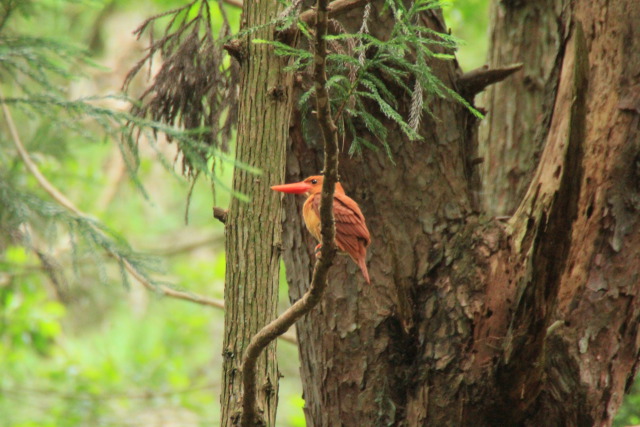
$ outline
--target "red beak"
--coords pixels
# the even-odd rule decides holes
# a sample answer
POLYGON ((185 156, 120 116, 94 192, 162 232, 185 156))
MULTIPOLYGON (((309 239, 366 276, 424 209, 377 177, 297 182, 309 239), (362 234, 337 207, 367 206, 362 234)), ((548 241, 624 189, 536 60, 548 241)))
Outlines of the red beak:
POLYGON ((303 194, 309 191, 313 186, 303 181, 301 182, 288 184, 278 185, 272 186, 271 189, 277 191, 292 194, 303 194))

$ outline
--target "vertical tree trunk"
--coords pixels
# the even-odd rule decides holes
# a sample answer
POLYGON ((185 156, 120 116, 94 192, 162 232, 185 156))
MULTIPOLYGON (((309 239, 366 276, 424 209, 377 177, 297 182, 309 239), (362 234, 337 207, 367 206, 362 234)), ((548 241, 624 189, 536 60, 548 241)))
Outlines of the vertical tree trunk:
MULTIPOLYGON (((506 178, 510 171, 526 171, 533 158, 530 153, 544 148, 544 141, 531 140, 522 134, 519 144, 506 133, 502 117, 518 117, 521 124, 512 128, 526 129, 532 123, 539 124, 536 134, 553 135, 553 122, 560 120, 567 111, 558 109, 560 75, 567 66, 567 53, 570 42, 578 27, 584 30, 584 86, 574 103, 572 117, 568 125, 577 142, 578 159, 575 165, 557 165, 565 171, 567 167, 576 178, 563 216, 575 218, 566 224, 570 240, 557 284, 544 290, 552 295, 547 308, 555 326, 545 334, 541 356, 544 363, 539 375, 532 375, 521 367, 522 373, 542 381, 527 411, 521 411, 525 424, 535 426, 553 420, 559 425, 610 425, 638 367, 638 322, 640 318, 638 261, 640 242, 638 238, 638 214, 640 210, 637 164, 640 141, 638 122, 640 111, 640 39, 637 28, 640 22, 640 3, 633 1, 553 1, 544 3, 493 1, 492 57, 511 62, 508 52, 518 52, 518 58, 528 58, 533 67, 550 70, 542 89, 557 102, 554 107, 544 100, 528 107, 515 108, 531 101, 532 91, 518 90, 518 79, 492 89, 487 96, 490 111, 480 146, 487 150, 480 154, 490 161, 485 166, 487 184, 495 189, 487 192, 486 207, 498 206, 497 213, 513 210, 534 169, 518 182, 506 178), (543 23, 538 27, 516 25, 527 20, 543 23), (524 33, 541 35, 533 39, 524 33), (537 120, 531 109, 539 110, 537 120)), ((557 257, 559 252, 551 247, 547 258, 557 257)), ((532 266, 540 270, 549 264, 532 266)))
POLYGON ((499 85, 490 86, 479 101, 489 111, 479 128, 479 152, 484 161, 480 169, 483 177, 484 208, 489 215, 507 215, 513 213, 529 184, 539 158, 550 121, 557 85, 560 57, 567 31, 561 18, 563 0, 546 0, 531 2, 523 2, 515 0, 492 0, 490 12, 490 29, 491 37, 487 64, 491 68, 517 62, 523 63, 523 69, 499 85))
MULTIPOLYGON (((320 306, 298 324, 304 393, 308 426, 405 425, 424 425, 420 419, 429 406, 446 402, 426 399, 427 377, 430 384, 447 384, 451 373, 447 370, 440 375, 429 375, 427 369, 435 360, 439 368, 446 370, 448 354, 461 346, 463 338, 454 335, 458 326, 461 335, 470 336, 471 324, 457 301, 451 278, 434 283, 436 272, 443 268, 443 277, 448 277, 454 254, 449 253, 450 240, 459 233, 468 234, 464 222, 471 209, 463 146, 470 115, 462 106, 436 98, 428 105, 437 120, 425 116, 421 129, 424 140, 410 143, 393 123, 388 123, 389 135, 387 141, 392 149, 395 166, 383 151, 365 151, 361 158, 343 155, 340 160, 341 181, 347 193, 361 205, 372 235, 368 264, 373 279, 370 287, 365 284, 355 265, 346 257, 339 257, 332 268, 329 287, 320 306), (445 299, 449 310, 442 305, 445 299)), ((300 220, 301 200, 285 199, 287 213, 284 234, 285 261, 292 300, 299 298, 309 284, 313 244, 300 220)), ((288 164, 288 181, 319 172, 319 143, 302 138, 300 119, 296 120, 288 164)), ((393 27, 393 17, 380 2, 374 2, 369 27, 380 38, 393 27)), ((454 62, 435 61, 431 64, 435 75, 448 84, 453 86, 454 62)), ((348 29, 359 29, 362 19, 362 9, 341 17, 341 23, 348 29)), ((424 15, 425 25, 443 32, 441 14, 430 11, 424 15)), ((471 282, 466 301, 477 292, 473 287, 482 285, 481 281, 471 282)), ((446 413, 440 412, 441 420, 459 411, 453 404, 446 413)))
MULTIPOLYGON (((564 0, 537 2, 495 1, 491 52, 502 64, 525 61, 525 71, 510 83, 512 89, 490 93, 484 143, 488 214, 515 212, 508 221, 489 220, 472 212, 464 153, 469 145, 469 115, 456 104, 432 98, 430 107, 437 119, 426 119, 421 129, 424 141, 408 142, 391 123, 388 141, 396 164, 392 165, 383 153, 368 151, 360 158, 341 158, 341 178, 346 191, 360 203, 373 237, 368 262, 372 285, 364 285, 355 266, 346 258, 335 263, 324 303, 297 325, 308 426, 371 425, 415 426, 428 425, 609 425, 637 368, 640 345, 640 250, 640 174, 637 167, 640 157, 640 3, 634 0, 564 0)), ((286 199, 286 221, 283 240, 291 298, 298 298, 309 284, 313 244, 300 221, 301 200, 286 199)), ((319 171, 319 143, 303 138, 297 118, 292 133, 286 178, 291 181, 319 171)), ((435 61, 432 65, 439 78, 455 87, 455 64, 435 61)), ((362 11, 354 10, 338 18, 347 29, 358 28, 362 11)), ((389 14, 371 13, 377 21, 368 24, 379 32, 389 27, 389 14)), ((426 13, 426 26, 443 31, 439 14, 426 13)))
MULTIPOLYGON (((262 175, 256 175, 236 166, 234 172, 233 189, 250 197, 248 203, 235 198, 231 202, 226 221, 226 236, 225 321, 223 383, 221 401, 223 426, 231 426, 238 420, 241 407, 241 376, 239 372, 243 352, 253 335, 276 316, 281 240, 281 215, 280 196, 269 187, 284 180, 285 148, 289 130, 289 121, 292 104, 292 75, 282 70, 289 64, 273 53, 273 49, 265 45, 249 42, 255 38, 273 40, 274 27, 264 25, 273 20, 281 10, 281 3, 271 1, 257 2, 246 1, 243 7, 243 28, 264 27, 241 40, 234 48, 240 61, 241 77, 238 132, 236 154, 237 160, 262 171, 262 175)), ((257 368, 258 407, 267 426, 275 426, 278 380, 274 341, 261 356, 257 368)))
POLYGON ((557 294, 557 308, 553 316, 564 325, 548 335, 545 357, 548 362, 545 366, 546 385, 532 409, 530 425, 536 425, 543 417, 557 419, 567 425, 610 425, 637 370, 640 352, 640 336, 638 328, 640 320, 640 172, 638 168, 640 154, 640 3, 634 0, 612 2, 583 0, 568 3, 573 13, 567 17, 567 25, 584 27, 588 64, 584 130, 581 139, 580 185, 575 194, 576 218, 572 225, 571 244, 557 294))

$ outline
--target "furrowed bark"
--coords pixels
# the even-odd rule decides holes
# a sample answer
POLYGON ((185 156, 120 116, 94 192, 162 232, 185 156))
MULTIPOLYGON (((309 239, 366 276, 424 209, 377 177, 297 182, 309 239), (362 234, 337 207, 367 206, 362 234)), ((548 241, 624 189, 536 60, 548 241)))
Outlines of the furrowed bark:
MULTIPOLYGON (((492 88, 485 130, 491 139, 484 146, 487 214, 517 211, 506 224, 473 215, 465 154, 473 121, 462 108, 432 98, 430 106, 437 120, 427 119, 420 130, 425 142, 406 142, 390 122, 388 141, 396 164, 390 166, 383 153, 366 151, 361 158, 341 157, 341 182, 362 208, 372 234, 369 265, 373 286, 362 287, 353 265, 338 258, 328 280, 341 286, 329 286, 323 302, 298 324, 307 425, 484 425, 488 426, 609 425, 637 369, 640 352, 640 183, 640 53, 637 25, 640 20, 640 4, 631 0, 617 2, 577 0, 530 2, 496 0, 492 52, 498 65, 523 61, 525 69, 492 88)), ((285 255, 291 298, 297 299, 307 288, 313 246, 298 217, 299 201, 285 199, 287 221, 284 231, 285 255)), ((301 118, 294 119, 286 180, 297 180, 319 170, 318 142, 302 133, 301 118)), ((391 24, 377 1, 369 25, 379 38, 391 24)), ((442 80, 453 85, 453 76, 461 74, 451 64, 434 61, 433 69, 442 80)), ((362 17, 354 9, 340 19, 348 31, 357 31, 362 17)), ((442 30, 440 16, 428 12, 425 22, 433 29, 442 30)))
MULTIPOLYGON (((240 108, 236 154, 238 160, 261 170, 262 175, 255 175, 239 168, 234 169, 233 189, 248 196, 248 203, 233 198, 225 219, 226 241, 225 315, 224 358, 221 404, 222 408, 222 426, 234 426, 241 414, 241 377, 240 372, 242 357, 252 336, 276 316, 281 240, 281 216, 280 197, 269 188, 272 184, 283 182, 286 138, 288 134, 290 113, 292 106, 292 75, 283 71, 289 62, 277 56, 269 46, 250 42, 255 38, 273 40, 274 27, 264 27, 241 40, 244 54, 241 65, 240 108)), ((258 409, 262 425, 275 426, 278 383, 274 341, 257 360, 256 392, 258 409)), ((273 20, 283 10, 279 2, 246 2, 243 6, 243 28, 258 27, 273 20)))
POLYGON ((258 414, 256 404, 256 364, 260 354, 268 344, 284 333, 299 319, 306 314, 320 302, 327 285, 327 275, 337 251, 334 241, 335 237, 335 229, 333 211, 333 201, 335 186, 338 180, 338 140, 337 129, 332 119, 328 92, 326 86, 326 59, 327 51, 325 38, 328 26, 328 0, 317 0, 316 47, 314 76, 316 91, 316 106, 318 123, 321 129, 324 143, 324 174, 320 210, 322 246, 319 258, 316 262, 309 290, 300 299, 281 315, 263 328, 252 338, 243 358, 242 368, 243 382, 243 397, 241 423, 242 427, 250 427, 265 423, 258 414))
POLYGON ((640 320, 640 237, 640 191, 637 166, 640 150, 640 41, 637 30, 640 19, 640 3, 633 1, 609 2, 598 0, 576 2, 572 18, 582 23, 587 41, 589 59, 586 127, 583 142, 583 174, 577 199, 578 215, 572 226, 572 243, 558 292, 558 305, 554 316, 568 326, 554 330, 547 339, 545 375, 549 383, 536 403, 530 425, 540 421, 539 413, 547 414, 567 425, 610 425, 627 389, 631 384, 638 368, 640 337, 638 327, 640 320))
POLYGON ((479 156, 485 160, 480 167, 483 178, 483 208, 488 214, 497 216, 513 214, 531 180, 540 156, 549 126, 557 85, 559 64, 567 31, 561 17, 567 12, 563 7, 564 0, 546 0, 531 2, 493 0, 490 13, 490 31, 491 35, 488 59, 489 68, 501 67, 505 64, 520 62, 524 64, 523 68, 501 84, 491 86, 478 101, 489 113, 479 126, 479 156))
MULTIPOLYGON (((445 298, 456 313, 463 313, 452 286, 452 262, 459 256, 450 250, 455 235, 472 236, 473 225, 466 227, 465 220, 472 211, 461 144, 470 114, 461 106, 433 99, 430 107, 438 121, 425 116, 421 129, 424 141, 409 142, 392 122, 387 122, 394 166, 383 151, 365 151, 361 158, 341 154, 341 181, 347 192, 362 206, 372 237, 368 266, 375 278, 370 286, 364 284, 353 262, 339 256, 331 271, 326 295, 320 305, 298 323, 307 426, 343 425, 394 425, 405 421, 409 425, 422 425, 419 418, 439 403, 428 399, 422 375, 428 375, 432 384, 454 383, 459 374, 448 369, 449 352, 463 345, 471 330, 468 316, 459 321, 461 334, 457 334, 453 316, 441 307, 445 298), (443 280, 435 284, 432 279, 441 268, 443 280), (436 362, 439 369, 434 376, 426 373, 436 362)), ((301 207, 297 201, 284 199, 287 204, 284 245, 291 299, 297 299, 307 289, 313 245, 298 217, 301 207)), ((300 121, 296 120, 296 126, 292 131, 292 153, 288 161, 288 180, 295 180, 319 170, 319 145, 310 132, 311 139, 304 140, 300 121)), ((393 17, 384 11, 383 2, 373 2, 369 29, 382 40, 393 25, 393 17)), ((456 73, 451 62, 434 61, 432 67, 439 77, 450 84, 456 73)), ((349 12, 341 22, 350 31, 356 32, 362 23, 362 10, 349 12)), ((435 11, 426 15, 427 21, 437 29, 441 18, 435 11)), ((459 408, 452 404, 448 412, 439 414, 442 418, 457 417, 459 408)), ((465 303, 476 298, 477 291, 472 285, 465 303)), ((468 279, 467 283, 481 286, 483 281, 468 279)), ((449 389, 455 394, 458 389, 454 386, 449 389)))
MULTIPOLYGON (((510 361, 503 361, 501 386, 510 393, 500 410, 509 409, 508 421, 533 426, 553 421, 558 425, 610 425, 621 402, 624 390, 630 385, 637 369, 639 305, 638 218, 640 205, 634 163, 640 148, 637 105, 640 98, 638 70, 640 65, 639 42, 635 28, 640 20, 640 6, 635 2, 579 2, 563 2, 561 19, 556 23, 571 33, 571 38, 560 46, 558 67, 560 78, 545 149, 538 169, 548 171, 535 177, 524 202, 512 220, 514 253, 522 257, 528 250, 532 253, 524 269, 529 271, 520 279, 516 310, 506 341, 492 339, 492 345, 504 344, 510 361), (574 94, 566 93, 566 72, 574 64, 574 94), (579 28, 584 28, 584 48, 575 51, 579 28), (536 207, 557 205, 555 216, 536 207), (564 148, 556 138, 566 134, 564 148), (549 193, 555 183, 557 190, 549 193), (565 155, 558 148, 567 150, 565 155)), ((522 45, 524 55, 540 52, 536 45, 522 45)), ((517 255, 509 258, 510 270, 522 265, 517 255)), ((483 335, 500 337, 502 331, 498 328, 483 335)), ((507 162, 501 166, 507 170, 519 165, 507 162)), ((506 295, 492 309, 510 301, 506 295)), ((513 98, 522 97, 523 93, 512 93, 513 98)))
POLYGON ((508 422, 520 422, 544 386, 544 356, 548 329, 553 321, 562 274, 567 264, 572 234, 572 224, 578 214, 577 196, 580 191, 582 175, 582 147, 586 122, 586 104, 588 61, 584 34, 580 22, 576 22, 564 54, 553 117, 548 136, 538 169, 523 201, 509 223, 514 259, 520 259, 513 270, 513 277, 517 277, 514 293, 514 312, 504 338, 504 357, 497 369, 498 381, 505 396, 505 407, 512 410, 508 413, 502 412, 508 422))

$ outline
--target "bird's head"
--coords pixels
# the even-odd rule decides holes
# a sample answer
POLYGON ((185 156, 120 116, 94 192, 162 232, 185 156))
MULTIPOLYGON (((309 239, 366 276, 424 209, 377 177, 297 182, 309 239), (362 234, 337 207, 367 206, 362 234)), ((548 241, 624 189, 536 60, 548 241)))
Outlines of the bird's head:
MULTIPOLYGON (((303 194, 308 196, 314 194, 320 193, 322 190, 323 181, 324 177, 320 175, 311 176, 302 181, 295 183, 271 186, 271 189, 277 191, 292 194, 303 194)), ((336 182, 336 192, 343 192, 341 185, 336 182)))

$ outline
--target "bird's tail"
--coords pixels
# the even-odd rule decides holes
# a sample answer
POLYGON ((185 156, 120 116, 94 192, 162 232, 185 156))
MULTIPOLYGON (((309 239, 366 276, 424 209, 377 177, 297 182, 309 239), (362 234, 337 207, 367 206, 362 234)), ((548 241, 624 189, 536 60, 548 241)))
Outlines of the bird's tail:
POLYGON ((364 242, 358 240, 352 241, 346 240, 340 240, 336 239, 337 247, 342 251, 347 253, 351 258, 359 267, 367 283, 370 284, 370 279, 366 264, 366 253, 367 251, 364 242))
POLYGON ((370 285, 370 279, 367 268, 366 263, 365 256, 361 256, 357 261, 357 263, 362 272, 363 275, 368 285, 369 283, 370 285))

